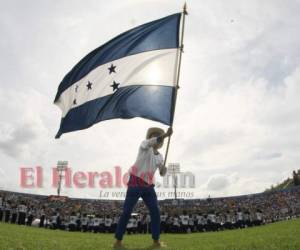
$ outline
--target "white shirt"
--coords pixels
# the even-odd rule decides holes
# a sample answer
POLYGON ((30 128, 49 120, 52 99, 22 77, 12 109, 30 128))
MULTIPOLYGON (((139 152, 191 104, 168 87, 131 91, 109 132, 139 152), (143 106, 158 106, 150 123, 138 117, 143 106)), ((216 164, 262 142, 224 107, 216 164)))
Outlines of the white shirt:
POLYGON ((242 212, 238 212, 237 215, 237 219, 241 221, 242 219, 243 221, 243 213, 242 212))
POLYGON ((115 218, 114 216, 113 223, 116 224, 117 224, 119 219, 120 218, 116 216, 115 218))
POLYGON ((149 223, 151 222, 151 218, 149 214, 146 216, 146 222, 149 223))
POLYGON ((194 218, 193 217, 189 217, 188 224, 191 226, 195 225, 194 224, 194 218))
POLYGON ((250 217, 248 213, 245 213, 244 216, 244 218, 246 221, 251 219, 250 218, 250 217))
POLYGON ((130 173, 142 179, 146 182, 150 184, 153 184, 151 180, 156 172, 157 168, 161 169, 163 166, 163 157, 160 153, 156 154, 155 155, 153 148, 151 147, 155 145, 158 143, 156 137, 154 137, 147 140, 145 140, 141 143, 136 161, 134 165, 130 170, 130 173))
POLYGON ((181 222, 183 225, 188 225, 189 220, 189 216, 187 215, 182 215, 180 216, 181 222))
POLYGON ((77 222, 77 217, 75 216, 70 216, 70 222, 68 223, 72 224, 76 224, 77 222))
POLYGON ((161 222, 166 222, 167 216, 168 215, 161 215, 160 218, 161 222))
POLYGON ((105 225, 106 227, 110 227, 112 223, 112 219, 110 218, 105 218, 105 225))
POLYGON ((5 209, 6 210, 11 210, 10 204, 6 202, 3 202, 3 206, 5 209))
POLYGON ((19 212, 21 212, 26 213, 27 209, 27 207, 25 205, 21 204, 21 206, 20 204, 18 208, 19 212))
POLYGON ((43 216, 45 215, 45 210, 43 209, 40 210, 40 215, 43 216))
POLYGON ((173 225, 176 226, 180 226, 179 221, 179 220, 176 216, 173 220, 173 225))
POLYGON ((137 222, 135 218, 130 218, 128 224, 127 223, 127 228, 133 228, 137 227, 137 222))
POLYGON ((262 214, 260 212, 256 212, 256 219, 260 221, 261 219, 262 221, 262 214))
POLYGON ((231 215, 230 214, 226 214, 226 221, 227 223, 231 223, 232 221, 231 215))
POLYGON ((137 228, 138 224, 138 223, 137 219, 133 218, 132 224, 134 228, 137 228))
POLYGON ((93 218, 92 220, 93 226, 99 226, 100 224, 100 219, 96 217, 97 218, 93 218))
POLYGON ((167 224, 172 224, 173 222, 173 217, 168 217, 167 222, 167 224))
POLYGON ((88 217, 82 217, 81 222, 81 224, 85 226, 88 225, 89 219, 88 217))
POLYGON ((208 219, 213 223, 217 222, 216 221, 216 215, 214 214, 208 214, 208 219))
POLYGON ((55 215, 51 217, 51 222, 52 224, 56 224, 57 220, 57 216, 55 215))
POLYGON ((196 216, 197 220, 197 224, 199 225, 202 225, 203 223, 203 216, 202 215, 198 215, 196 216))

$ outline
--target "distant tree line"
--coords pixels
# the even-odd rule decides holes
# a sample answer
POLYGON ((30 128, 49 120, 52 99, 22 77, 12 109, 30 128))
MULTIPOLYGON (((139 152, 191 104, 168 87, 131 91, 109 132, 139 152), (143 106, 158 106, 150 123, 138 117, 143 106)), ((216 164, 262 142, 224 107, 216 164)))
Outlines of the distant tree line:
POLYGON ((299 172, 293 171, 293 182, 295 186, 296 186, 300 185, 300 170, 297 171, 299 172))
POLYGON ((278 185, 273 185, 268 189, 265 191, 272 191, 279 190, 295 186, 299 186, 300 184, 300 169, 297 171, 293 170, 293 177, 285 180, 281 183, 276 184, 278 185))

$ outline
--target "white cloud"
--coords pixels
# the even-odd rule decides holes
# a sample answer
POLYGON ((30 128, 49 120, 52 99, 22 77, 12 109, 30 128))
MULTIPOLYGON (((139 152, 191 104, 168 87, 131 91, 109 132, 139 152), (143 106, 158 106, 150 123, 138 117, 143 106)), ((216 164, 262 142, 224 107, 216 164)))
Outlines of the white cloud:
POLYGON ((208 190, 217 191, 223 190, 227 188, 230 184, 230 180, 229 179, 226 175, 221 175, 215 175, 210 177, 208 181, 207 186, 208 190))

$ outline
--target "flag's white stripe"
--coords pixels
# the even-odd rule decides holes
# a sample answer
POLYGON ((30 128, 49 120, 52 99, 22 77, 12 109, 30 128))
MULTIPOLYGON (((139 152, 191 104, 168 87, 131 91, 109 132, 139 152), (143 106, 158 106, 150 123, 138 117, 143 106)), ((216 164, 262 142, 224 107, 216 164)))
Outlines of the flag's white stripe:
POLYGON ((113 89, 111 86, 113 82, 120 83, 119 87, 122 87, 134 85, 154 85, 175 86, 176 80, 176 69, 178 54, 178 49, 164 49, 162 50, 158 50, 146 52, 122 58, 100 66, 95 69, 79 81, 75 83, 63 92, 56 104, 62 109, 62 118, 67 114, 69 110, 90 101, 113 93, 113 89), (109 74, 108 68, 112 65, 116 66, 115 71, 117 72, 109 74), (89 91, 87 86, 88 82, 92 83, 92 89, 89 91), (76 98, 76 105, 72 104, 76 98))

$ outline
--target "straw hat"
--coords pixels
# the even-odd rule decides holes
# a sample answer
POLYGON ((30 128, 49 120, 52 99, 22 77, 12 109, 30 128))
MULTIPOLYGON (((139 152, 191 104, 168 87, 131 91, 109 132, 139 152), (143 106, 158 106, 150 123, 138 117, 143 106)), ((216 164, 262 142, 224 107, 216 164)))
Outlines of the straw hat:
POLYGON ((159 136, 164 134, 165 133, 163 129, 155 127, 151 127, 153 128, 149 128, 147 132, 146 139, 149 139, 152 134, 154 134, 154 133, 159 135, 159 136))

